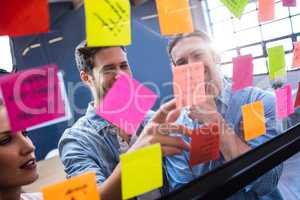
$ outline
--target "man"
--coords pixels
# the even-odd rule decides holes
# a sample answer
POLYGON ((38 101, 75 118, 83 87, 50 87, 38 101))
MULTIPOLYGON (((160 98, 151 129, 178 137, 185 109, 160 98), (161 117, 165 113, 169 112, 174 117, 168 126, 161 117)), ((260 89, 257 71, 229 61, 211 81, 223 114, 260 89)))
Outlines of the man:
POLYGON ((174 100, 162 106, 154 116, 152 122, 145 127, 135 142, 125 133, 117 128, 106 120, 95 114, 95 109, 100 103, 107 92, 111 87, 119 74, 125 73, 131 76, 131 71, 127 60, 125 48, 121 46, 111 47, 100 47, 90 48, 86 46, 86 42, 84 40, 75 50, 76 63, 80 73, 81 80, 88 86, 92 93, 94 101, 89 104, 86 114, 81 118, 69 129, 65 130, 59 143, 59 150, 61 159, 65 167, 65 170, 69 177, 78 175, 88 171, 96 171, 97 181, 101 188, 101 199, 106 200, 110 200, 121 199, 121 182, 119 158, 120 153, 125 151, 129 152, 148 145, 156 143, 160 143, 164 155, 172 155, 180 153, 183 149, 187 150, 190 146, 181 139, 172 137, 165 134, 175 130, 181 132, 185 129, 181 126, 174 126, 167 122, 169 118, 167 114, 176 108, 174 100), (120 146, 128 148, 122 150, 120 146))
MULTIPOLYGON (((169 53, 173 66, 176 67, 185 64, 200 62, 204 63, 206 100, 203 104, 187 108, 183 108, 181 114, 176 122, 191 128, 203 125, 201 124, 219 123, 221 132, 220 139, 220 159, 197 165, 192 168, 189 167, 189 153, 186 151, 179 155, 169 156, 165 159, 169 183, 171 190, 178 188, 205 173, 221 165, 227 161, 231 160, 260 145, 278 135, 275 113, 275 98, 271 93, 267 93, 257 88, 249 87, 236 92, 231 92, 231 84, 222 77, 221 70, 218 65, 220 61, 220 58, 212 46, 211 40, 206 33, 199 31, 192 33, 178 36, 169 43, 169 53), (256 101, 262 101, 264 105, 267 131, 264 135, 249 141, 244 140, 243 135, 241 106, 256 101)), ((238 200, 243 199, 272 199, 277 200, 282 198, 277 188, 277 184, 282 171, 282 164, 267 173, 234 195, 230 199, 238 200)), ((183 136, 185 142, 190 142, 190 138, 183 136)))

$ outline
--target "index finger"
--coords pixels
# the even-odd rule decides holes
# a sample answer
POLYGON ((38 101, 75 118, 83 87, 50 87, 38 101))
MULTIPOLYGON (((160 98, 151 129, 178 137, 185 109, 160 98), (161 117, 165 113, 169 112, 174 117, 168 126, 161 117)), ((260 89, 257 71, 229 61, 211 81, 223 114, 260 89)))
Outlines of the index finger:
POLYGON ((156 113, 153 118, 153 122, 158 123, 164 123, 166 121, 168 114, 172 111, 176 109, 176 100, 174 99, 162 105, 156 113))

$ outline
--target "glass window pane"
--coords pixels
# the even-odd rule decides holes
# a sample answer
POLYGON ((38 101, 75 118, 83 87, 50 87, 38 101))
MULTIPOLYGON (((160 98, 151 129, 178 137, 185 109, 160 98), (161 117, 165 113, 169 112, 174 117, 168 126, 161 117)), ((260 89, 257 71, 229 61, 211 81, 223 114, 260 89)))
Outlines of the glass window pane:
MULTIPOLYGON (((249 4, 245 7, 244 14, 245 14, 252 11, 256 10, 257 6, 256 8, 256 3, 254 2, 250 2, 252 3, 247 3, 249 4)), ((243 19, 243 16, 242 17, 243 19)))
POLYGON ((236 46, 236 40, 235 40, 233 32, 234 32, 232 25, 231 20, 230 20, 223 23, 220 23, 214 26, 213 25, 214 40, 218 47, 222 51, 224 51, 228 49, 235 48, 236 46))
POLYGON ((284 50, 287 51, 289 51, 293 49, 293 45, 292 40, 291 38, 286 38, 288 39, 273 41, 275 42, 268 42, 266 45, 267 48, 273 47, 275 46, 282 45, 284 46, 284 50))
POLYGON ((288 7, 284 7, 282 6, 282 2, 280 1, 276 3, 275 6, 275 20, 277 19, 281 19, 289 16, 288 7))
POLYGON ((254 27, 259 25, 258 19, 257 16, 257 11, 253 11, 255 12, 251 12, 243 15, 244 16, 240 19, 236 19, 235 17, 234 21, 233 19, 235 28, 237 31, 242 30, 248 28, 254 27))
POLYGON ((233 72, 233 65, 231 64, 227 64, 225 65, 221 65, 221 69, 223 74, 225 75, 223 76, 230 77, 231 79, 233 72))
POLYGON ((223 5, 220 0, 209 0, 207 1, 209 9, 212 9, 223 5))
POLYGON ((263 54, 263 50, 262 45, 254 45, 256 46, 252 46, 244 48, 241 49, 241 54, 243 55, 252 54, 253 58, 254 57, 262 56, 263 54))
POLYGON ((289 18, 287 19, 286 19, 274 22, 268 24, 262 25, 262 29, 263 37, 266 41, 267 40, 279 37, 284 36, 291 34, 291 27, 289 18))
POLYGON ((249 29, 245 31, 238 32, 236 35, 237 40, 238 44, 238 46, 242 46, 253 43, 260 42, 261 40, 261 34, 259 28, 257 27, 258 28, 249 29))
POLYGON ((292 17, 292 21, 293 29, 294 33, 299 33, 300 31, 300 15, 298 16, 292 17))
POLYGON ((285 55, 286 62, 286 66, 287 70, 291 70, 292 68, 293 53, 290 53, 285 55))
POLYGON ((236 50, 232 50, 234 51, 227 51, 222 53, 221 56, 221 62, 223 63, 227 62, 231 62, 233 60, 231 59, 238 56, 236 55, 238 55, 236 50))
POLYGON ((12 61, 11 51, 9 41, 9 37, 5 36, 1 36, 3 37, 0 37, 0 68, 3 69, 4 69, 10 72, 13 70, 12 61))
POLYGON ((229 11, 226 7, 222 6, 222 7, 217 8, 209 12, 210 14, 211 20, 213 24, 217 23, 218 22, 227 20, 231 18, 231 15, 229 11))
POLYGON ((257 58, 259 59, 254 59, 253 62, 253 71, 254 75, 257 74, 258 74, 268 73, 266 62, 266 58, 257 58))
POLYGON ((298 2, 296 7, 291 7, 289 8, 291 13, 291 15, 293 15, 300 14, 300 2, 299 4, 298 2))

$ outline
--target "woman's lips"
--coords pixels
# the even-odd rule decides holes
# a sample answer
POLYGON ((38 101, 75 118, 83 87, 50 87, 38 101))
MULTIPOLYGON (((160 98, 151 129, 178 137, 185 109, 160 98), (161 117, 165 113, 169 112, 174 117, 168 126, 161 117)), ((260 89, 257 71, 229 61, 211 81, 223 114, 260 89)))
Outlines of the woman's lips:
POLYGON ((30 170, 36 169, 37 165, 36 164, 36 160, 35 159, 31 159, 28 161, 19 168, 23 169, 30 170))

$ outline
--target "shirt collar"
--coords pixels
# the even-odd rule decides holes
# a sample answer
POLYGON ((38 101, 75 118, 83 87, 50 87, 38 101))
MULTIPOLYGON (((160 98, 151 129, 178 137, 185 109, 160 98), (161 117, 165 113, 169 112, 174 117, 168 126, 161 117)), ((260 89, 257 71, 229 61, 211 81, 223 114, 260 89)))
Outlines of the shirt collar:
POLYGON ((229 80, 223 79, 223 85, 220 95, 216 97, 216 99, 227 106, 229 105, 229 102, 232 94, 231 89, 232 85, 229 80))
POLYGON ((109 122, 100 116, 96 114, 96 108, 94 106, 94 102, 90 102, 87 109, 86 114, 87 119, 91 122, 92 126, 97 130, 98 133, 101 129, 108 127, 113 127, 111 128, 115 127, 109 122))

